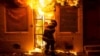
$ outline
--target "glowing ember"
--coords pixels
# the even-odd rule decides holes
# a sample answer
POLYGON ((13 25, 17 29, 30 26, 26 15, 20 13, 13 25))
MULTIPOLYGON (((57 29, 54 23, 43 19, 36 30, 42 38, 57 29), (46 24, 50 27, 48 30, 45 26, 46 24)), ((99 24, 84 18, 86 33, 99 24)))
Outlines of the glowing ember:
POLYGON ((36 48, 31 52, 42 52, 42 50, 38 48, 36 48))
POLYGON ((40 52, 38 53, 42 53, 42 50, 38 48, 33 49, 35 50, 31 50, 23 54, 29 55, 33 55, 33 53, 40 52))
POLYGON ((57 53, 65 53, 65 51, 63 50, 56 50, 57 53))
POLYGON ((69 51, 69 53, 68 51, 60 50, 56 50, 57 53, 68 53, 75 54, 73 55, 77 56, 77 52, 73 51, 69 51))

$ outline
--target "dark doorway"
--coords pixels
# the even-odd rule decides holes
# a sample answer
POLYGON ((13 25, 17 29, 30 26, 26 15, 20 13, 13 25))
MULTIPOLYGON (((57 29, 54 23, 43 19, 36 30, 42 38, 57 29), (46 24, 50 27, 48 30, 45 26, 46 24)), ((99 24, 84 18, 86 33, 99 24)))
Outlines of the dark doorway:
POLYGON ((84 39, 83 37, 84 41, 84 45, 96 44, 100 44, 100 8, 99 4, 100 6, 100 1, 98 0, 84 0, 83 3, 83 25, 84 29, 83 27, 84 35, 84 39))

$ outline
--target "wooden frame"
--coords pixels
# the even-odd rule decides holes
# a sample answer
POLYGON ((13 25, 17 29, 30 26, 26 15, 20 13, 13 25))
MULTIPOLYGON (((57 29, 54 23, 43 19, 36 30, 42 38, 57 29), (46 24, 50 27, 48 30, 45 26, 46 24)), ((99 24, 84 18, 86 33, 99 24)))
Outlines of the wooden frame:
POLYGON ((76 7, 65 6, 61 6, 60 9, 60 18, 59 22, 60 20, 60 25, 61 27, 59 29, 60 32, 78 32, 78 25, 77 27, 78 23, 77 20, 78 22, 78 16, 77 12, 78 14, 77 9, 76 7))
POLYGON ((4 22, 4 32, 7 33, 28 33, 29 29, 29 21, 27 13, 28 15, 28 8, 26 7, 12 8, 5 7, 5 10, 4 15, 5 13, 4 22), (17 17, 16 15, 17 13, 17 17), (15 22, 15 26, 14 24, 15 22), (8 11, 9 10, 11 11, 8 11), (14 10, 15 10, 15 11, 14 12, 14 10), (17 11, 18 10, 20 11, 17 11), (11 13, 10 14, 10 12, 11 12, 11 13), (14 13, 15 13, 15 14, 14 15, 14 13), (9 19, 9 20, 8 21, 8 19, 9 19), (17 25, 17 23, 18 23, 18 24, 17 25))
POLYGON ((58 24, 57 27, 58 36, 60 34, 62 34, 60 35, 65 34, 78 33, 80 33, 82 29, 80 29, 81 27, 81 23, 82 25, 81 20, 80 14, 81 16, 80 12, 80 9, 77 7, 72 7, 77 9, 77 31, 75 32, 71 31, 61 32, 60 29, 61 28, 60 23, 61 23, 60 20, 61 22, 60 18, 61 20, 60 15, 61 15, 60 12, 60 6, 58 4, 56 7, 56 13, 55 11, 56 15, 56 19, 58 24))
POLYGON ((86 56, 89 56, 89 54, 87 53, 92 52, 100 52, 100 50, 96 50, 86 49, 90 47, 91 48, 95 48, 93 47, 97 48, 95 47, 100 47, 100 45, 87 45, 83 47, 85 48, 84 49, 86 56))

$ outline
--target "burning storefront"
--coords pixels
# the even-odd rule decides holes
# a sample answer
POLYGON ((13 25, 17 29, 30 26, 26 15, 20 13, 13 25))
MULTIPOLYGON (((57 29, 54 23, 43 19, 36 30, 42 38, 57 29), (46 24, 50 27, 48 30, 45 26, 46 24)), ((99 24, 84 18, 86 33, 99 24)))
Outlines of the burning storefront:
POLYGON ((45 22, 50 23, 50 22, 52 19, 57 21, 56 33, 54 34, 56 42, 55 48, 56 48, 58 52, 60 52, 62 49, 64 53, 64 49, 70 49, 66 47, 70 44, 73 48, 70 48, 75 52, 82 52, 82 48, 83 44, 82 39, 82 5, 79 0, 5 0, 3 4, 1 2, 1 7, 0 5, 1 11, 0 18, 3 18, 0 21, 1 21, 0 26, 1 30, 0 28, 1 34, 0 32, 1 37, 0 39, 1 43, 5 43, 0 49, 11 49, 15 51, 16 50, 12 47, 16 44, 19 46, 20 46, 20 50, 23 51, 34 52, 43 52, 44 47, 46 43, 42 40, 44 30, 45 26, 45 22), (4 48, 1 48, 5 46, 9 46, 4 48), (60 51, 58 51, 59 49, 60 51), (10 44, 7 44, 8 43, 10 44))

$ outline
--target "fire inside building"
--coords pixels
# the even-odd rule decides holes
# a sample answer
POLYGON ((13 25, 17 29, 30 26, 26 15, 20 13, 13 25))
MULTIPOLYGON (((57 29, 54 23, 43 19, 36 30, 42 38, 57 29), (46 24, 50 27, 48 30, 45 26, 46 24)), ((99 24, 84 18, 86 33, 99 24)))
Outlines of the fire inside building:
MULTIPOLYGON (((55 29, 54 38, 55 42, 54 49, 55 47, 54 53, 56 54, 52 56, 56 56, 83 56, 88 55, 88 54, 90 50, 87 49, 89 46, 85 46, 83 43, 83 32, 84 28, 83 21, 83 5, 82 0, 0 0, 0 56, 25 56, 23 55, 28 56, 45 56, 47 55, 44 53, 45 47, 45 46, 47 43, 43 40, 43 36, 45 28, 45 23, 51 23, 51 20, 55 20, 57 23, 57 25, 55 29)), ((51 54, 50 52, 47 56, 50 56, 51 54)), ((85 30, 84 32, 86 32, 85 30)), ((86 31, 86 28, 85 29, 86 31)), ((86 35, 85 36, 86 38, 86 35)), ((91 44, 90 46, 91 47, 91 44)))

